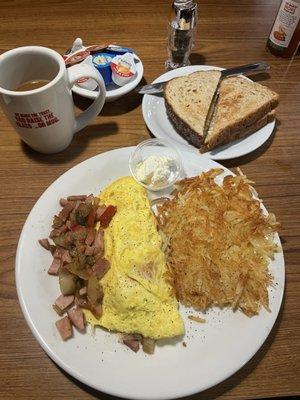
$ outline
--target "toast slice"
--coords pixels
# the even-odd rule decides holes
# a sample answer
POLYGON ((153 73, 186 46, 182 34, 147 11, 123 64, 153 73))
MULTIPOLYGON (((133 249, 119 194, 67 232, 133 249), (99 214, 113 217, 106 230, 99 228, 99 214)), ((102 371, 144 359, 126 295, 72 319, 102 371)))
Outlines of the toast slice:
MULTIPOLYGON (((236 130, 235 132, 231 132, 231 135, 224 138, 222 143, 218 146, 224 145, 239 139, 250 135, 254 133, 260 129, 268 123, 274 120, 276 116, 275 111, 276 110, 272 110, 272 111, 261 118, 249 126, 241 129, 236 130)), ((212 148, 207 147, 204 143, 200 148, 200 153, 204 153, 211 150, 212 148)))
POLYGON ((178 77, 171 80, 166 84, 164 92, 165 103, 168 117, 176 129, 185 139, 196 147, 200 147, 203 141, 205 123, 211 102, 213 98, 221 76, 221 71, 211 70, 209 71, 199 71, 182 77, 178 77))
POLYGON ((258 83, 250 81, 242 77, 230 77, 223 80, 219 87, 219 95, 214 114, 209 128, 204 140, 204 144, 203 148, 210 150, 216 147, 237 139, 254 132, 253 127, 257 123, 261 127, 264 120, 266 125, 266 117, 278 104, 279 95, 266 87, 258 83))

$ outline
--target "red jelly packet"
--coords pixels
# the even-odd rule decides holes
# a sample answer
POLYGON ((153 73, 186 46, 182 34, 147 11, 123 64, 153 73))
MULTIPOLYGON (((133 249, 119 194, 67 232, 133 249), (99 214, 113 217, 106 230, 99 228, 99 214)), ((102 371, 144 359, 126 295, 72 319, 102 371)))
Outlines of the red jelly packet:
POLYGON ((90 51, 80 50, 78 51, 73 53, 68 55, 69 56, 63 56, 66 65, 70 65, 75 64, 80 62, 90 55, 90 51))

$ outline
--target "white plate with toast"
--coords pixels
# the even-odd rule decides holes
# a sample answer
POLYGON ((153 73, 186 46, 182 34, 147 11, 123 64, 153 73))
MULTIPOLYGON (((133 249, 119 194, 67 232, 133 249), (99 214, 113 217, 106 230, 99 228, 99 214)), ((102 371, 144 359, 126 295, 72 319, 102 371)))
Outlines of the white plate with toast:
MULTIPOLYGON (((199 154, 199 149, 188 143, 176 130, 168 117, 165 105, 163 94, 157 95, 144 95, 142 106, 143 118, 148 128, 155 137, 161 138, 171 142, 180 149, 184 150, 188 150, 193 152, 199 154)), ((203 156, 209 158, 217 160, 225 160, 240 157, 252 152, 264 144, 271 136, 275 126, 275 119, 250 135, 203 153, 203 156)), ((222 70, 222 68, 212 66, 200 65, 180 68, 168 72, 158 77, 153 83, 167 81, 176 77, 187 75, 197 71, 222 70)))

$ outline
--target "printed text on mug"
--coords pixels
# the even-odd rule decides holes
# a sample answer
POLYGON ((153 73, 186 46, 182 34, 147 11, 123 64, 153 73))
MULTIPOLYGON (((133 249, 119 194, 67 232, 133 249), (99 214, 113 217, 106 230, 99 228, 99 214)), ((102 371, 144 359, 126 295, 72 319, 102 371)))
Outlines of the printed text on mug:
POLYGON ((59 122, 59 119, 55 116, 53 114, 49 109, 36 113, 25 113, 27 114, 19 113, 15 113, 15 121, 16 123, 19 127, 32 129, 33 128, 40 128, 49 126, 59 122))

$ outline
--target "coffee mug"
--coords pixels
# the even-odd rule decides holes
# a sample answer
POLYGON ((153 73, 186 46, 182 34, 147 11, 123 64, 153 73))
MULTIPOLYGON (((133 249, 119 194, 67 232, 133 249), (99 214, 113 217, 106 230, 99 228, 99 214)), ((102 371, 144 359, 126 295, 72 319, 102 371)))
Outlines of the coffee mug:
POLYGON ((89 65, 76 65, 67 69, 61 55, 51 49, 38 46, 25 46, 8 51, 0 56, 0 102, 5 114, 12 125, 19 134, 22 140, 35 150, 49 154, 61 151, 69 145, 75 133, 87 126, 91 119, 99 113, 104 105, 106 92, 105 85, 101 75, 95 68, 89 65), (93 78, 97 83, 99 88, 98 94, 92 105, 75 118, 71 89, 75 81, 85 77, 93 78), (37 79, 48 81, 45 85, 33 90, 23 91, 16 91, 22 83, 37 79))

